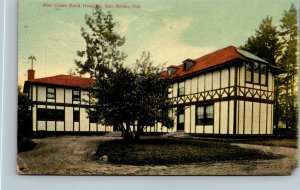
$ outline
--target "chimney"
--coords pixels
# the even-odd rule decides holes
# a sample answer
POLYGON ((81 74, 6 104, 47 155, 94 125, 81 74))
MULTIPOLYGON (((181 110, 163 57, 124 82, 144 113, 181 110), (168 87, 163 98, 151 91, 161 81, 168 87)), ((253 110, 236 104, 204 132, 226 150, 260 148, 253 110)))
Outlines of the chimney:
POLYGON ((31 69, 29 69, 28 72, 28 81, 34 80, 35 78, 35 70, 31 69))

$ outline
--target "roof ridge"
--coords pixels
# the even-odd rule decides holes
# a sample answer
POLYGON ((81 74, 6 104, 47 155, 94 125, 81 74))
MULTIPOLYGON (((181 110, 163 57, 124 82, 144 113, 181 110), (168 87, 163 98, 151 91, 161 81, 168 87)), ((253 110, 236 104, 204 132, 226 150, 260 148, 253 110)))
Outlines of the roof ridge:
POLYGON ((32 79, 35 80, 44 79, 49 78, 53 78, 61 76, 70 77, 83 79, 87 79, 96 80, 94 78, 90 78, 78 76, 63 74, 59 74, 57 75, 49 76, 38 78, 32 79))
POLYGON ((207 57, 212 54, 223 51, 226 49, 230 49, 230 48, 234 49, 234 50, 237 54, 237 48, 235 46, 231 45, 228 46, 221 49, 219 49, 210 53, 204 55, 193 60, 197 60, 204 57, 207 57))

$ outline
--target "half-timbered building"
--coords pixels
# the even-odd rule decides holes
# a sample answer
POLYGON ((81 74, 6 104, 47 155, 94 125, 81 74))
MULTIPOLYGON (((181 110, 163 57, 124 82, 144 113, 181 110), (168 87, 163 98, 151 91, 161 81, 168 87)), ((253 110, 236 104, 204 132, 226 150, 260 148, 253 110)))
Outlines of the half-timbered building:
POLYGON ((184 131, 185 133, 211 135, 269 135, 273 134, 274 116, 274 97, 275 75, 282 71, 260 58, 248 52, 244 51, 232 46, 230 46, 196 59, 186 59, 181 65, 168 67, 167 71, 162 74, 172 80, 169 92, 170 100, 174 108, 169 112, 175 119, 174 128, 178 131, 184 131))
POLYGON ((92 109, 91 105, 91 101, 88 90, 95 81, 94 79, 80 77, 67 75, 60 75, 36 79, 34 78, 35 72, 34 70, 28 70, 28 79, 25 83, 24 87, 24 91, 32 101, 31 111, 32 115, 32 131, 63 132, 107 132, 112 131, 112 127, 98 124, 96 119, 88 117, 87 109, 92 109))
MULTIPOLYGON (((192 134, 215 135, 269 135, 273 134, 274 118, 274 99, 275 75, 279 74, 281 70, 260 58, 248 52, 230 46, 196 59, 185 59, 182 64, 168 67, 166 71, 161 75, 168 78, 172 81, 169 90, 169 99, 172 104, 172 109, 168 112, 174 119, 174 128, 168 129, 159 123, 145 128, 145 132, 159 133, 174 132, 179 131, 192 134)), ((113 126, 108 126, 100 125, 97 120, 89 117, 87 111, 92 109, 90 96, 88 90, 95 81, 94 79, 80 77, 67 75, 60 75, 36 79, 34 78, 35 70, 28 70, 28 79, 25 83, 24 88, 24 92, 28 94, 33 103, 31 107, 32 117, 32 131, 64 132, 109 132, 113 131, 113 126)))

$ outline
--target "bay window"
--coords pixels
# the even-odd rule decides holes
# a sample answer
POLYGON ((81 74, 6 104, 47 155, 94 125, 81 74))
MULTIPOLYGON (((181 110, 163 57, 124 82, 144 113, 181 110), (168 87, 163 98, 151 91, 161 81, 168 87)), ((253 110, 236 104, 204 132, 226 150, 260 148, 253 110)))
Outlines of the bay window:
POLYGON ((254 63, 247 62, 246 64, 245 62, 245 66, 246 74, 245 79, 247 83, 250 83, 262 85, 267 85, 267 67, 265 64, 259 63, 254 62, 254 63))

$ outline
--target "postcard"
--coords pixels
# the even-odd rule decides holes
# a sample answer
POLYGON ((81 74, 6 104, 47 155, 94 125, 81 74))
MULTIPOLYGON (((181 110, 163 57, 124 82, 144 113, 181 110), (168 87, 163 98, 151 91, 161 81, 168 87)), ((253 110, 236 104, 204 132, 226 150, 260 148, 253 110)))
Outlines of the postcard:
POLYGON ((269 0, 264 1, 254 0, 239 1, 221 0, 153 1, 137 0, 19 0, 18 40, 18 132, 17 173, 23 175, 180 175, 292 175, 297 166, 298 136, 298 20, 299 1, 293 0, 276 2, 269 0))

